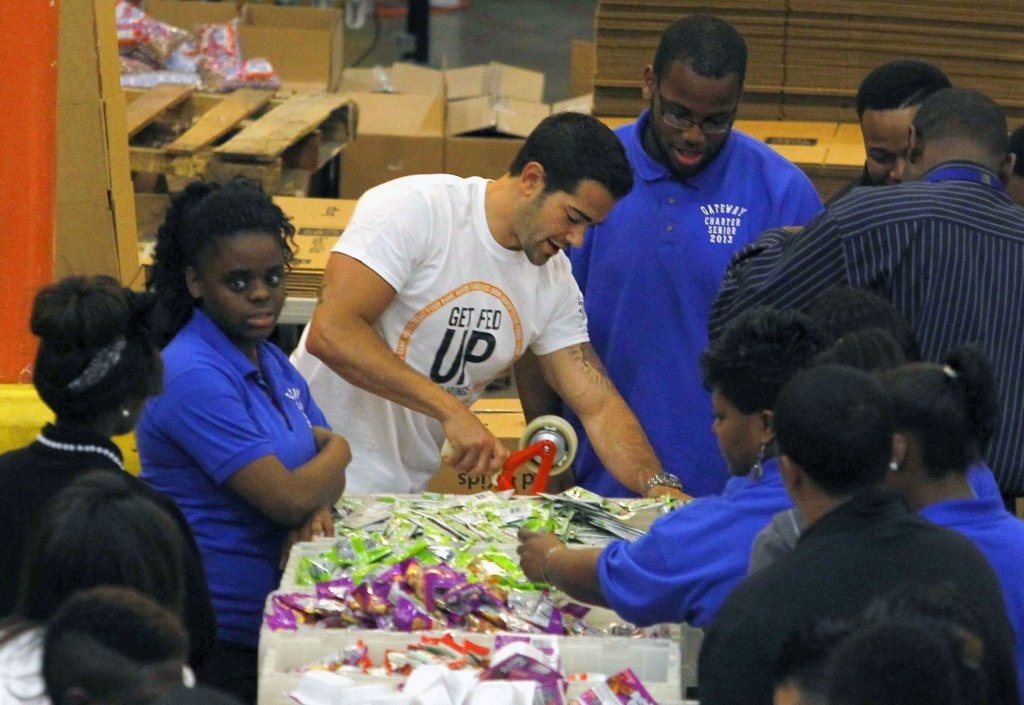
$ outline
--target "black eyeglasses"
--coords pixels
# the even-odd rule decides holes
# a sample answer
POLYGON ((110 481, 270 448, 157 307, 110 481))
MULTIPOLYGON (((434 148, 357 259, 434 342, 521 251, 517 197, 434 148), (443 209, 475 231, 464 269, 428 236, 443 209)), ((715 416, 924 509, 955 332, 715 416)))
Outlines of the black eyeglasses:
POLYGON ((710 116, 700 121, 693 120, 678 113, 669 111, 665 105, 665 100, 658 90, 656 94, 658 98, 658 114, 661 120, 669 127, 684 132, 690 130, 694 125, 698 125, 701 131, 708 135, 721 134, 729 130, 735 119, 736 107, 727 114, 710 116))

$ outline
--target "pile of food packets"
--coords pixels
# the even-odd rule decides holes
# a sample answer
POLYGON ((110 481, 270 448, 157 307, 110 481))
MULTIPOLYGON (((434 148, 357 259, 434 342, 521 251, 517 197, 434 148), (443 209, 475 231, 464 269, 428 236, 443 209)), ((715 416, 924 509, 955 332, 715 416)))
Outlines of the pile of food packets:
POLYGON ((521 588, 531 586, 512 557, 519 528, 550 532, 570 544, 602 546, 617 538, 633 540, 644 531, 628 522, 640 512, 669 512, 675 505, 668 499, 609 500, 576 487, 562 494, 520 498, 507 493, 486 492, 473 495, 448 495, 426 494, 409 497, 357 497, 340 499, 335 527, 336 540, 318 554, 301 556, 290 568, 292 585, 303 586, 346 577, 357 582, 378 574, 383 568, 413 557, 423 565, 444 564, 459 569, 486 575, 505 588, 521 588))
MULTIPOLYGON (((295 630, 301 627, 371 629, 391 631, 424 631, 453 629, 484 633, 506 632, 596 636, 606 633, 589 625, 584 618, 590 608, 574 602, 559 599, 539 586, 526 583, 520 588, 505 587, 496 577, 496 573, 518 566, 509 558, 502 568, 486 559, 477 558, 464 573, 444 564, 424 565, 415 558, 408 558, 385 569, 370 579, 357 583, 348 577, 317 583, 315 592, 280 592, 272 595, 264 621, 272 631, 295 630)), ((632 633, 636 627, 615 624, 614 631, 617 635, 632 633)))
POLYGON ((192 85, 210 91, 221 92, 242 88, 277 88, 281 83, 269 61, 258 57, 243 57, 238 35, 238 18, 225 23, 199 25, 191 32, 157 20, 128 0, 118 0, 115 12, 121 71, 121 83, 123 87, 143 88, 165 83, 192 85))

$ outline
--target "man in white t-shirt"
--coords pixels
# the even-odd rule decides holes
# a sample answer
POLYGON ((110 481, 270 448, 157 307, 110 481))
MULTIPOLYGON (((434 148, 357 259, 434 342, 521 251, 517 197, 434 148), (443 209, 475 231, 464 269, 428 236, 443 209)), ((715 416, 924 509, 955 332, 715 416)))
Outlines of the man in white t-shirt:
POLYGON ((618 138, 598 120, 583 114, 561 113, 545 119, 530 135, 505 176, 493 181, 439 174, 404 177, 369 190, 360 199, 343 237, 336 243, 325 271, 321 298, 292 358, 335 430, 347 438, 354 457, 347 471, 347 494, 421 491, 440 464, 440 448, 447 437, 455 451, 448 461, 458 471, 481 476, 500 470, 509 453, 468 408, 486 386, 529 349, 538 356, 546 378, 581 418, 608 467, 627 486, 642 494, 674 490, 662 482, 662 469, 636 419, 609 380, 589 343, 582 298, 562 249, 581 245, 585 228, 600 221, 632 187, 632 171, 618 138))

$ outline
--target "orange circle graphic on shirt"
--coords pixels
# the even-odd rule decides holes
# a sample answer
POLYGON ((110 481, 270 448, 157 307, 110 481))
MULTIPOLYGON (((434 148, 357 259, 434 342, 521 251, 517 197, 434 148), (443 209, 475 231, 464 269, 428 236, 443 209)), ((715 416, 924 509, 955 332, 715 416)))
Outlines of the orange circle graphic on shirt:
POLYGON ((423 321, 441 308, 454 300, 471 292, 477 291, 492 295, 501 302, 511 317, 515 341, 514 358, 518 359, 522 351, 522 330, 521 321, 515 306, 506 294, 498 287, 490 283, 479 281, 474 281, 466 283, 434 300, 414 315, 408 322, 400 335, 396 349, 396 353, 404 360, 408 344, 414 332, 423 321))

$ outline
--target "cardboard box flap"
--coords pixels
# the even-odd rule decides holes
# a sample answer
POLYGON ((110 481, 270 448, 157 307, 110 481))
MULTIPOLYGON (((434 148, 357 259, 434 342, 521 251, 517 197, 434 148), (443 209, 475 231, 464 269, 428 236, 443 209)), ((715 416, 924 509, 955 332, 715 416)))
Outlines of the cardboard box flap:
POLYGON ((459 135, 480 131, 493 131, 503 134, 524 137, 528 136, 540 121, 550 114, 550 106, 546 104, 507 99, 495 101, 486 96, 458 101, 450 101, 447 106, 447 113, 445 134, 450 136, 459 135))
POLYGON ((395 93, 392 83, 389 68, 379 65, 372 68, 362 68, 348 67, 344 68, 341 81, 338 90, 342 92, 371 93, 395 93))
POLYGON ((246 24, 278 27, 283 28, 308 29, 323 31, 330 31, 342 22, 341 14, 337 10, 328 8, 285 6, 269 4, 256 4, 250 3, 245 6, 244 16, 246 24))
POLYGON ((444 98, 446 94, 446 88, 444 72, 410 63, 396 63, 390 69, 390 82, 395 93, 426 95, 444 98))
POLYGON ((505 98, 537 103, 542 102, 544 89, 544 73, 495 62, 487 64, 451 69, 444 72, 448 100, 458 100, 480 96, 490 96, 494 98, 505 98))
POLYGON ((424 95, 445 98, 445 81, 443 72, 414 64, 397 63, 388 68, 380 65, 371 68, 345 68, 339 90, 348 91, 424 95))
POLYGON ((359 114, 359 126, 357 138, 369 135, 391 135, 411 137, 434 137, 442 135, 444 131, 444 102, 438 98, 425 95, 414 95, 367 93, 353 93, 348 95, 357 103, 359 114))
POLYGON ((238 15, 235 4, 228 2, 222 3, 204 2, 196 0, 146 0, 144 10, 156 19, 174 26, 191 32, 198 26, 209 24, 225 24, 238 15))

